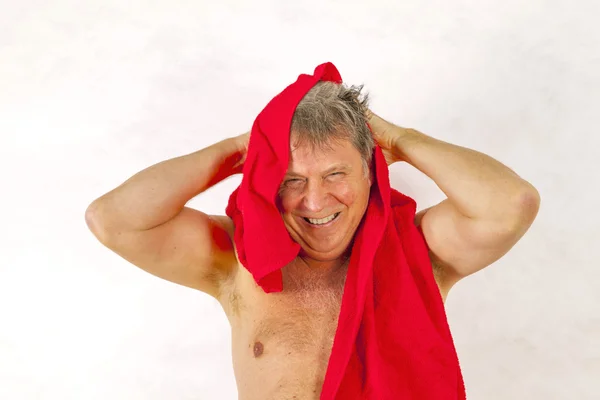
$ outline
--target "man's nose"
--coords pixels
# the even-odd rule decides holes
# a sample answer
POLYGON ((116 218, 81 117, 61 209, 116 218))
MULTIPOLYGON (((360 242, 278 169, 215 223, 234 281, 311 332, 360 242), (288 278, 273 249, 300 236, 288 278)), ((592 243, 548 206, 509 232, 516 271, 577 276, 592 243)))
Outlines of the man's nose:
POLYGON ((327 192, 321 182, 309 181, 306 187, 305 193, 303 198, 304 208, 308 211, 313 214, 317 214, 324 209, 327 196, 327 192))

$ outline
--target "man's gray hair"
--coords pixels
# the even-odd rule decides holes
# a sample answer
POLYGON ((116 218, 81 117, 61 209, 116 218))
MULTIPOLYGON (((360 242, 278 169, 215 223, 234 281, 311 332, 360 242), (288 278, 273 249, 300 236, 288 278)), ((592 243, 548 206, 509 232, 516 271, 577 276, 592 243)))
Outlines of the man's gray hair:
POLYGON ((361 94, 364 85, 347 87, 344 83, 339 84, 331 81, 320 81, 312 87, 299 103, 293 116, 291 128, 291 133, 296 140, 292 145, 308 144, 314 149, 330 149, 332 144, 340 141, 349 140, 362 156, 365 175, 369 174, 373 149, 376 144, 367 125, 369 94, 361 94))

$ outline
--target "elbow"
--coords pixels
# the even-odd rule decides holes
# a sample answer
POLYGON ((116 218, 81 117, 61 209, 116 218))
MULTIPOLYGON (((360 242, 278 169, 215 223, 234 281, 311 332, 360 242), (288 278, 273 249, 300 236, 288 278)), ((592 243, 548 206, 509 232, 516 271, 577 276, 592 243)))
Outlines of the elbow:
POLYGON ((521 235, 525 233, 533 223, 537 216, 540 208, 541 201, 541 197, 537 189, 527 182, 523 189, 516 194, 514 204, 512 208, 513 210, 511 221, 512 221, 510 231, 515 232, 521 235))
POLYGON ((108 236, 105 224, 102 217, 102 204, 97 200, 90 204, 87 208, 85 212, 85 221, 88 228, 98 240, 102 243, 106 243, 108 239, 108 236))
POLYGON ((532 184, 527 183, 526 187, 518 197, 518 205, 517 205, 520 214, 523 218, 532 222, 536 217, 539 211, 540 206, 541 202, 541 198, 540 194, 536 188, 532 184))

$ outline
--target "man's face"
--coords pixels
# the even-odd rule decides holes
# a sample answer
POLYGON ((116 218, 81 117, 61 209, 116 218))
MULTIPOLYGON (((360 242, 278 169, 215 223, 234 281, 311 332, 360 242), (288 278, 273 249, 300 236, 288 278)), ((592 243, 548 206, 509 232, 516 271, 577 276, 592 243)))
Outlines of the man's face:
MULTIPOLYGON (((332 260, 342 255, 349 245, 368 205, 371 181, 370 174, 365 175, 361 155, 349 141, 331 144, 332 149, 314 150, 307 144, 291 148, 290 159, 287 173, 283 180, 279 193, 279 205, 285 225, 292 238, 302 246, 301 254, 320 261, 332 260)), ((295 143, 293 135, 290 142, 295 143)))

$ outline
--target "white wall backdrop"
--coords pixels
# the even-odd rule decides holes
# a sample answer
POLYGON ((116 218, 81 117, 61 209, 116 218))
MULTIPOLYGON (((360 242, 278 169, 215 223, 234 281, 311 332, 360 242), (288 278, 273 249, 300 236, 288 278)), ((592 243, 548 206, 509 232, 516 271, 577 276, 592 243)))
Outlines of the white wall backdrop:
MULTIPOLYGON (((508 255, 485 270, 460 282, 449 294, 447 310, 463 369, 469 400, 600 399, 600 267, 597 254, 600 238, 599 198, 600 34, 600 3, 593 1, 383 1, 149 1, 0 0, 0 399, 236 399, 227 320, 212 297, 151 277, 103 247, 87 229, 83 215, 88 204, 138 171, 165 159, 190 153, 226 137, 244 133, 268 101, 302 73, 311 73, 320 62, 333 61, 347 83, 362 84, 372 94, 372 110, 399 125, 412 127, 440 139, 482 151, 505 163, 538 188, 542 197, 541 211, 533 227, 508 255)), ((420 209, 444 199, 436 184, 408 165, 392 166, 393 186, 416 199, 420 209)), ((228 195, 240 181, 236 176, 192 200, 189 205, 210 213, 223 213, 228 195)))

